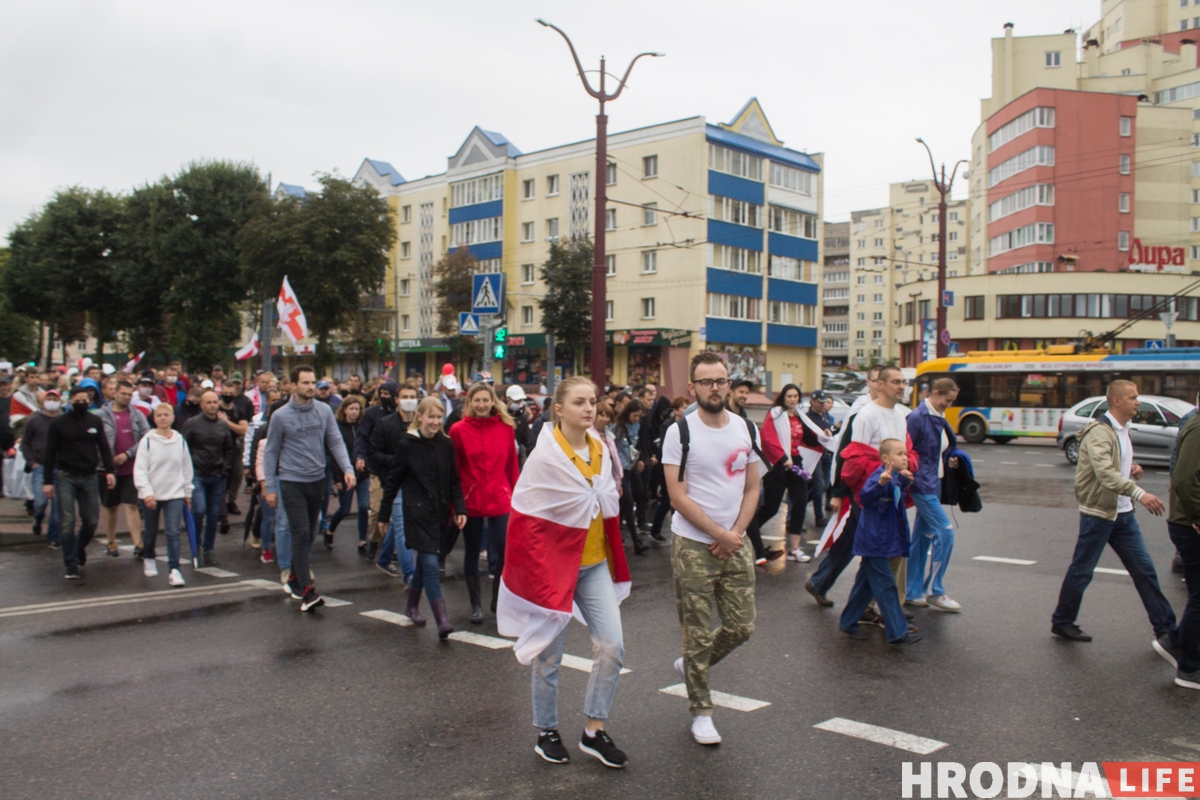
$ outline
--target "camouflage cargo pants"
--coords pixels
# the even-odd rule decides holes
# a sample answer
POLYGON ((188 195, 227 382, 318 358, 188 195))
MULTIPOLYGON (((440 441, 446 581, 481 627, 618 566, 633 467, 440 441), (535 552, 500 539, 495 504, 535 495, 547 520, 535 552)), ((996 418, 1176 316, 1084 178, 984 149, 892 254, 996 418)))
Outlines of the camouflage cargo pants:
POLYGON ((693 715, 711 715, 713 709, 709 688, 709 669, 750 637, 754 629, 755 609, 754 593, 755 579, 753 548, 746 543, 729 559, 722 561, 711 554, 705 544, 675 534, 672 545, 672 551, 676 604, 683 632, 683 660, 690 710, 693 715), (714 602, 721 624, 715 632, 712 627, 712 610, 714 602))

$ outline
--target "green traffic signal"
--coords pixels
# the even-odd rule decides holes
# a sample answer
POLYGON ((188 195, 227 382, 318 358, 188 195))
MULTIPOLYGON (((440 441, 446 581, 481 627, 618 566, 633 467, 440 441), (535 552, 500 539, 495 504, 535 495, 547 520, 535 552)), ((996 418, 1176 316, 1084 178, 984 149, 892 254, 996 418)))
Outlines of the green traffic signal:
POLYGON ((494 336, 494 341, 498 343, 502 343, 506 342, 508 332, 507 327, 500 327, 496 329, 494 336))
POLYGON ((493 358, 500 360, 505 359, 507 349, 504 344, 496 344, 493 349, 493 358))

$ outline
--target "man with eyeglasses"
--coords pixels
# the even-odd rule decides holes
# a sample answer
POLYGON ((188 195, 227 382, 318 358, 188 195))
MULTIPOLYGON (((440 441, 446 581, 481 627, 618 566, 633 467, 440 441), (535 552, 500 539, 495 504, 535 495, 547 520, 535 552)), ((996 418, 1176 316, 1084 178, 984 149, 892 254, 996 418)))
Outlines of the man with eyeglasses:
POLYGON ((667 429, 662 448, 666 484, 674 510, 672 554, 677 609, 683 629, 683 656, 674 663, 687 688, 694 740, 703 745, 716 745, 722 740, 712 722, 713 707, 709 686, 709 669, 749 638, 755 626, 754 559, 752 548, 743 546, 744 536, 756 512, 760 490, 760 471, 749 424, 725 408, 730 386, 727 367, 717 354, 703 351, 691 360, 689 389, 697 399, 698 409, 667 429), (713 631, 711 605, 715 599, 721 627, 713 631))

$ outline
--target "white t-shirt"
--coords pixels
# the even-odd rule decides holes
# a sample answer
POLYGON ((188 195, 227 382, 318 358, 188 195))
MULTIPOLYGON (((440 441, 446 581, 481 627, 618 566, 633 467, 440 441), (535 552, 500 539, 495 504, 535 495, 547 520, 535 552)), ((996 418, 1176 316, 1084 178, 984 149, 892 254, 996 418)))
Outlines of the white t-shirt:
MULTIPOLYGON (((690 444, 684 477, 687 483, 687 494, 713 522, 727 530, 736 522, 744 495, 747 468, 761 461, 753 449, 746 422, 734 413, 727 413, 727 424, 720 429, 707 426, 699 418, 698 413, 685 415, 689 431, 690 444)), ((667 431, 662 446, 662 464, 679 466, 682 458, 682 447, 679 435, 679 425, 672 425, 667 431)), ((688 522, 682 513, 673 514, 672 530, 676 535, 710 545, 714 539, 688 522)))
MULTIPOLYGON (((1129 434, 1129 425, 1122 426, 1109 412, 1104 413, 1117 435, 1120 449, 1120 460, 1122 477, 1128 480, 1131 476, 1133 450, 1129 434)), ((1121 513, 1133 511, 1132 499, 1124 495, 1118 495, 1117 504, 1117 512, 1121 513)))
POLYGON ((854 424, 852 441, 877 448, 884 439, 896 439, 902 442, 906 441, 907 432, 906 419, 911 410, 899 403, 889 410, 875 403, 869 403, 860 410, 854 424))

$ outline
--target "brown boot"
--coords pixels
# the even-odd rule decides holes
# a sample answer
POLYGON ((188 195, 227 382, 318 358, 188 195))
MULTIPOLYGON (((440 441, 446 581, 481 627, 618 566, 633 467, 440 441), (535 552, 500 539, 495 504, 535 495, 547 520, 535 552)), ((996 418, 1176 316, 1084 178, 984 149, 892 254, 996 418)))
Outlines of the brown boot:
POLYGON ((419 613, 419 603, 423 590, 419 588, 415 589, 410 588, 407 595, 406 614, 412 621, 415 626, 423 627, 426 623, 426 619, 419 613))
POLYGON ((439 639, 445 640, 455 630, 448 618, 444 599, 434 600, 430 603, 438 630, 439 639))

